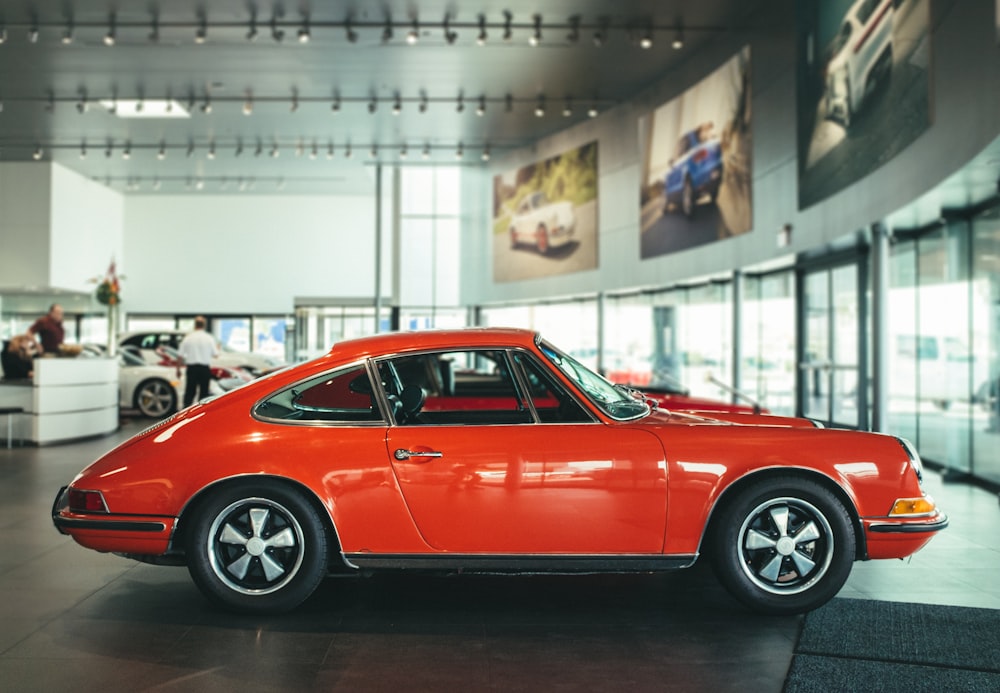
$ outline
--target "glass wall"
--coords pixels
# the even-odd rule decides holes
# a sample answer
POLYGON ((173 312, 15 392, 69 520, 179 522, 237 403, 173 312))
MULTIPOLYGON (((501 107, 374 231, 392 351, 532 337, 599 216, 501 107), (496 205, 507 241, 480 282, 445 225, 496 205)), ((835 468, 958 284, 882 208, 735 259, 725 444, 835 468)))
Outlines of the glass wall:
POLYGON ((747 276, 745 280, 741 338, 743 362, 742 381, 736 386, 774 414, 793 415, 795 411, 796 355, 795 309, 795 276, 792 270, 758 276, 747 276))
POLYGON ((973 351, 973 383, 976 405, 972 417, 972 471, 979 477, 1000 484, 1000 208, 995 207, 972 221, 973 255, 970 298, 971 306, 971 328, 973 351))

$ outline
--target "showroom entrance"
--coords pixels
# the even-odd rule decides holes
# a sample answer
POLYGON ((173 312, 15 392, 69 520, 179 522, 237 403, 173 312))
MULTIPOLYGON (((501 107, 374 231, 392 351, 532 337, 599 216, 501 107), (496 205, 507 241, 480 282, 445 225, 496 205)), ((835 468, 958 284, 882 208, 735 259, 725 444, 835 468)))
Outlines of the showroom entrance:
POLYGON ((863 248, 851 251, 847 257, 826 258, 799 268, 798 275, 799 337, 797 341, 799 370, 797 406, 799 414, 832 426, 867 429, 869 417, 868 375, 867 289, 866 255, 863 248))

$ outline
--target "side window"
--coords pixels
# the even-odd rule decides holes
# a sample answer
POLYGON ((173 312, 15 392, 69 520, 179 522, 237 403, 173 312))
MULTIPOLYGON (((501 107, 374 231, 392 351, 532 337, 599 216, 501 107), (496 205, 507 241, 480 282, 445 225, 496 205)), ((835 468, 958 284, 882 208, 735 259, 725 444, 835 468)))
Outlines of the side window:
POLYGON ((383 361, 379 365, 380 376, 393 412, 393 418, 398 425, 491 425, 533 422, 530 409, 518 393, 507 356, 502 350, 470 350, 403 356, 383 361))
POLYGON ((521 367, 529 386, 531 399, 541 423, 573 423, 594 422, 593 418, 547 370, 527 354, 517 352, 513 357, 515 362, 521 367))
POLYGON ((275 393, 254 407, 254 415, 260 418, 291 421, 352 423, 383 420, 377 404, 368 374, 364 367, 360 365, 348 369, 326 374, 275 393))

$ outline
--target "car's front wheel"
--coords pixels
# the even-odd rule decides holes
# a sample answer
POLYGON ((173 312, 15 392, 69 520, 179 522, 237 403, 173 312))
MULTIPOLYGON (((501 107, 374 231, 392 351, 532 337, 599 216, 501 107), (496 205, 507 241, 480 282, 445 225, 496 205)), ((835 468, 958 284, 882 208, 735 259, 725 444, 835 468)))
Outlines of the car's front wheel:
POLYGON ((695 194, 692 182, 689 177, 685 177, 681 197, 681 208, 684 215, 689 218, 693 217, 695 204, 695 194))
POLYGON ((134 405, 143 416, 157 418, 166 416, 174 412, 177 406, 177 395, 172 385, 166 381, 158 378, 154 378, 142 382, 136 389, 134 397, 134 405))
POLYGON ((711 548, 713 564, 720 582, 738 599, 755 610, 775 614, 801 613, 817 608, 835 596, 849 576, 856 553, 856 541, 850 517, 843 503, 828 489, 813 481, 791 477, 780 477, 759 482, 749 487, 724 508, 714 522, 711 548))
POLYGON ((279 613, 295 608, 311 595, 327 572, 327 537, 323 522, 315 509, 298 492, 278 483, 263 481, 247 481, 225 487, 214 493, 200 505, 192 519, 187 540, 188 569, 196 585, 213 602, 234 610, 258 613, 279 613))

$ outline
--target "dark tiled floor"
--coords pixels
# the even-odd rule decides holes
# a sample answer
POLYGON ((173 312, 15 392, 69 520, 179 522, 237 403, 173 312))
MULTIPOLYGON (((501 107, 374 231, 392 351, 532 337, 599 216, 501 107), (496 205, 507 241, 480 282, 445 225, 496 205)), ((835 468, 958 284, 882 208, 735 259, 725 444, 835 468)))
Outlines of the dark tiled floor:
MULTIPOLYGON (((0 687, 6 691, 72 690, 76 693, 93 691, 480 690, 573 690, 781 691, 800 626, 800 617, 766 618, 750 614, 730 599, 707 570, 699 567, 666 575, 555 577, 388 577, 327 580, 314 597, 291 615, 265 619, 236 616, 215 610, 202 599, 183 568, 153 567, 83 549, 53 530, 49 515, 54 493, 90 460, 142 426, 130 423, 113 437, 54 447, 0 449, 0 483, 6 499, 0 521, 0 687)), ((995 495, 971 486, 945 483, 931 472, 926 484, 952 518, 952 526, 910 561, 858 563, 841 596, 1000 608, 1000 509, 995 495)))

